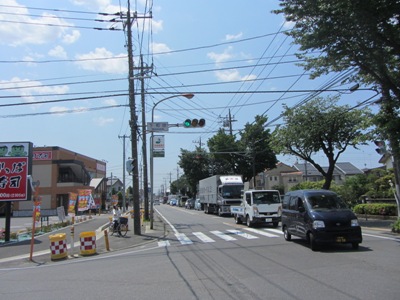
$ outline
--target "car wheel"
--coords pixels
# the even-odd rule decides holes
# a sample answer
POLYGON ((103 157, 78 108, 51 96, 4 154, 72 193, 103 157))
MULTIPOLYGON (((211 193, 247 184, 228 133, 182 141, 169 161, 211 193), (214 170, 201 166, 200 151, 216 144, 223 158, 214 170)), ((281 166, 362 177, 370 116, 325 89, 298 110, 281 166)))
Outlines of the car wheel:
POLYGON ((359 243, 352 243, 352 249, 357 250, 359 247, 359 243))
POLYGON ((241 218, 236 215, 234 217, 235 221, 235 224, 241 224, 242 222, 241 218))
POLYGON ((252 223, 249 216, 247 214, 246 219, 246 224, 248 227, 252 227, 252 223))
POLYGON ((315 240, 315 238, 313 234, 311 233, 309 233, 309 239, 310 247, 312 251, 316 251, 318 250, 318 246, 315 240))
POLYGON ((220 216, 222 216, 222 212, 221 208, 218 208, 218 216, 222 217, 220 216))
POLYGON ((284 239, 287 241, 291 241, 291 235, 288 231, 286 225, 283 230, 284 235, 284 239))

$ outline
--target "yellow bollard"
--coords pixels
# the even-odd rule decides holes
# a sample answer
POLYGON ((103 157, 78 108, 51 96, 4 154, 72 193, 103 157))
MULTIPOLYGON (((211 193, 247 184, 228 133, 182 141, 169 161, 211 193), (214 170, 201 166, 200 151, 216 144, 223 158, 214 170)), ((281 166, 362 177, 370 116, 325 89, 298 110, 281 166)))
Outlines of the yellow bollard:
POLYGON ((105 240, 106 250, 109 251, 110 251, 109 242, 108 235, 108 231, 106 230, 104 230, 104 234, 105 240))
POLYGON ((96 237, 95 232, 81 232, 80 235, 80 254, 83 256, 91 255, 96 254, 96 237))
POLYGON ((50 242, 51 260, 57 260, 66 258, 68 254, 67 251, 66 233, 60 233, 60 234, 56 234, 52 235, 49 236, 50 242))

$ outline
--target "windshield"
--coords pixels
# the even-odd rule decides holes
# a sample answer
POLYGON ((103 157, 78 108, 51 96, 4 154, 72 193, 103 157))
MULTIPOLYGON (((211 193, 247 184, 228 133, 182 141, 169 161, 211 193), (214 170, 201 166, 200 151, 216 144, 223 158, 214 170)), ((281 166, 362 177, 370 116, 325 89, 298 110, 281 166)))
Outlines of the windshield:
POLYGON ((260 192, 253 192, 253 204, 269 204, 280 203, 280 197, 278 192, 276 191, 264 191, 260 192))
POLYGON ((228 199, 236 199, 241 198, 241 191, 243 190, 244 186, 242 185, 226 185, 222 187, 222 197, 228 199))
POLYGON ((335 195, 317 194, 313 195, 309 195, 307 198, 308 205, 314 210, 324 210, 341 209, 345 209, 348 207, 347 206, 341 198, 335 195))

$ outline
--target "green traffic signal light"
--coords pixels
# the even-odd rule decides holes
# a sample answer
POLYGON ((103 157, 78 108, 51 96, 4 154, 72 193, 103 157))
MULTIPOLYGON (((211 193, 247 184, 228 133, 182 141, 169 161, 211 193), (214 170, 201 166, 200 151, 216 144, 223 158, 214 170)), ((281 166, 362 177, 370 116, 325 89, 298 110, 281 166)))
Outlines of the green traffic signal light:
POLYGON ((186 128, 195 128, 204 127, 205 125, 205 119, 201 118, 203 119, 187 119, 183 122, 183 126, 186 128))

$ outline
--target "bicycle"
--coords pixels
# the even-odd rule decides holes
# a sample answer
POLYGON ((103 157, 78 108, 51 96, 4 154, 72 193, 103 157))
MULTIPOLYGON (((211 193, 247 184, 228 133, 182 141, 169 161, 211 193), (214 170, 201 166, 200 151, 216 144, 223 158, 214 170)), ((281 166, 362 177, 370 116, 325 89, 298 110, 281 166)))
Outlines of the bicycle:
POLYGON ((116 233, 120 236, 126 236, 126 235, 128 231, 128 218, 124 217, 120 217, 119 220, 118 224, 115 229, 114 225, 114 221, 112 219, 109 226, 109 230, 111 236, 112 235, 115 233, 116 233))

